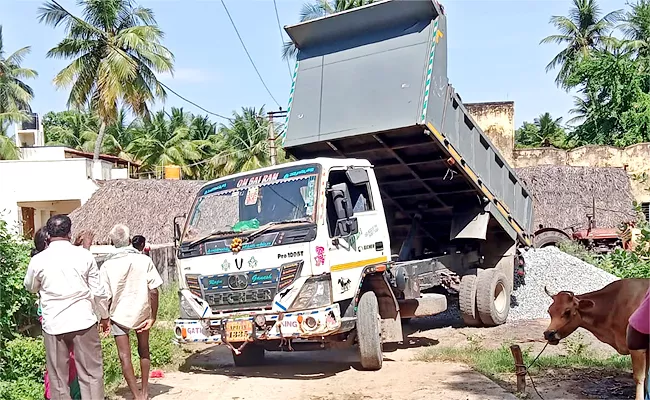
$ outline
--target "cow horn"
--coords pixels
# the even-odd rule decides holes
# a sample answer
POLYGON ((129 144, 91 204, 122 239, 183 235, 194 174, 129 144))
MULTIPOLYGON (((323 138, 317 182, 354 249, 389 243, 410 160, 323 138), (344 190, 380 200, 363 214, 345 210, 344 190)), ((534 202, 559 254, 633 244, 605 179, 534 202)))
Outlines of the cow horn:
POLYGON ((546 286, 545 284, 544 289, 545 293, 550 297, 552 298, 556 295, 550 293, 547 287, 546 286))

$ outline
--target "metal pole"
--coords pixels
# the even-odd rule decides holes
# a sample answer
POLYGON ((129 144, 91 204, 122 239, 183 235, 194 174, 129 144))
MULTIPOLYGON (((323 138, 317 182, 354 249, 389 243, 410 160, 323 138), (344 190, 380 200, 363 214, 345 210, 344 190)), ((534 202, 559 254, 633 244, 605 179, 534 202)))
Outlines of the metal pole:
POLYGON ((275 141, 275 135, 273 119, 273 113, 268 114, 269 118, 268 139, 269 153, 270 157, 271 165, 277 165, 277 157, 275 141))

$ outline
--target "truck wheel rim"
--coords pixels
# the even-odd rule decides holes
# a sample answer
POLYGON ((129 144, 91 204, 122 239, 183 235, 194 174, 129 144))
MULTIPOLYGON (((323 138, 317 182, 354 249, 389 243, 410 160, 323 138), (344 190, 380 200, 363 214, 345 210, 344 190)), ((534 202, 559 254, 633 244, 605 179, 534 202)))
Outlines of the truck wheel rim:
POLYGON ((494 300, 495 309, 501 314, 506 308, 508 299, 507 292, 503 283, 499 282, 495 285, 494 296, 494 300))

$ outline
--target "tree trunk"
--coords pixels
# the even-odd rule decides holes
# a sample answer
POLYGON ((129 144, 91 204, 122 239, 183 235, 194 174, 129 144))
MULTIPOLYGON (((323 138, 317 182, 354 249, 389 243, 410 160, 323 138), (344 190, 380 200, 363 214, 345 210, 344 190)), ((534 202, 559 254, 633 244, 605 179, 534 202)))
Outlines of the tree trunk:
POLYGON ((95 144, 93 157, 93 161, 95 162, 99 161, 99 158, 103 141, 105 134, 106 127, 106 123, 102 120, 99 130, 98 136, 95 144))

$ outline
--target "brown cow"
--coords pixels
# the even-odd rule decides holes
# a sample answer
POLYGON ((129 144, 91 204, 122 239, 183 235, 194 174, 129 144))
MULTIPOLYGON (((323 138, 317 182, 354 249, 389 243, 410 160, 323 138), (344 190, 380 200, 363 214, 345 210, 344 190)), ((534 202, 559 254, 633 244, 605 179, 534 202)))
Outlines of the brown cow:
POLYGON ((636 385, 636 400, 644 400, 644 385, 650 363, 647 350, 631 351, 627 347, 626 334, 629 317, 638 308, 650 286, 650 279, 620 279, 599 290, 576 296, 573 292, 563 291, 553 295, 545 288, 546 293, 552 298, 553 302, 548 310, 552 321, 543 335, 550 345, 557 345, 560 340, 568 336, 580 327, 589 331, 601 341, 612 346, 620 354, 625 355, 630 354, 632 359, 633 375, 636 385))

